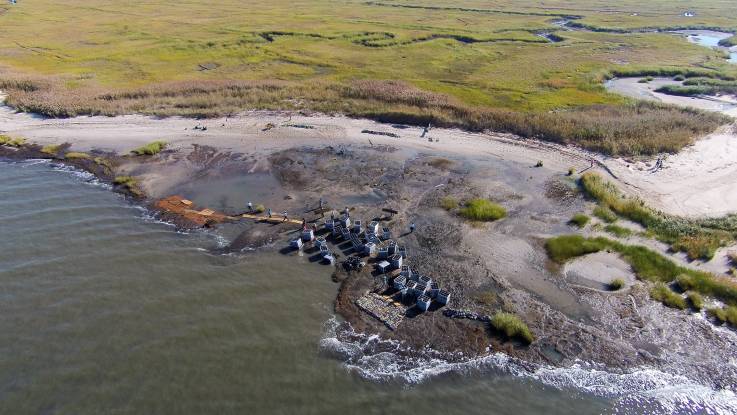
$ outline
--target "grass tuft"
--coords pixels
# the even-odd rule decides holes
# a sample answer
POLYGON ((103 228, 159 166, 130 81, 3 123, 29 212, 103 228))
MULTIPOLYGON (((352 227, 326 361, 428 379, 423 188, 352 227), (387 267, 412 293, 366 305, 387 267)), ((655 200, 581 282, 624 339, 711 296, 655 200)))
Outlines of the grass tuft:
POLYGON ((42 147, 41 152, 48 155, 55 157, 57 156, 60 150, 61 146, 59 145, 47 145, 42 147))
POLYGON ((737 327, 737 307, 733 306, 726 306, 728 307, 716 308, 711 308, 707 310, 708 314, 710 315, 721 323, 727 323, 734 327, 737 327))
POLYGON ((632 230, 619 226, 611 224, 604 227, 605 231, 611 234, 620 238, 624 238, 628 237, 632 235, 632 230))
POLYGON ((140 156, 143 155, 155 155, 161 152, 167 145, 167 143, 163 141, 155 141, 135 149, 130 152, 140 156))
POLYGON ((64 158, 71 160, 78 159, 90 159, 91 157, 89 154, 81 152, 67 152, 69 153, 65 153, 64 158))
POLYGON ((600 206, 596 206, 593 212, 594 216, 598 217, 598 218, 607 223, 612 223, 616 222, 618 218, 616 214, 610 209, 608 207, 599 205, 600 206))
POLYGON ((497 330, 505 333, 508 338, 516 338, 523 341, 528 344, 532 343, 534 340, 534 336, 525 323, 517 316, 511 313, 497 312, 491 319, 491 325, 497 330))
POLYGON ((464 218, 477 221, 494 221, 502 218, 506 216, 506 209, 500 205, 497 204, 486 199, 472 199, 466 203, 466 206, 460 210, 459 214, 464 218))
POLYGON ((691 308, 694 310, 699 311, 704 308, 704 302, 703 298, 700 293, 694 292, 687 292, 686 295, 691 308))
POLYGON ((1 145, 18 148, 25 144, 25 140, 21 138, 17 137, 12 137, 5 135, 0 135, 0 145, 1 145))
POLYGON ((448 211, 450 211, 457 208, 459 204, 459 201, 455 198, 451 196, 444 196, 440 201, 440 206, 444 209, 448 211))
POLYGON ((590 221, 590 217, 584 214, 579 213, 579 214, 574 215, 569 222, 571 224, 576 226, 580 228, 584 228, 588 223, 590 221))
POLYGON ((666 306, 671 308, 675 308, 683 310, 687 307, 686 300, 678 294, 669 289, 664 283, 657 283, 650 289, 650 297, 654 300, 658 301, 662 303, 666 306))

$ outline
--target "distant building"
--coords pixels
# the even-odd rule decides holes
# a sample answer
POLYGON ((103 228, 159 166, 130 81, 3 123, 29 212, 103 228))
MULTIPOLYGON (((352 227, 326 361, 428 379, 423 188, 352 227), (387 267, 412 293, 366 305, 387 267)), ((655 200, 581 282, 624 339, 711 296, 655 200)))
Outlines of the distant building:
POLYGON ((301 249, 303 245, 303 242, 301 238, 297 238, 299 239, 295 239, 290 242, 290 246, 294 249, 301 249))
POLYGON ((376 265, 379 272, 384 273, 385 273, 389 270, 390 264, 390 263, 386 261, 382 261, 376 265))
POLYGON ((376 252, 377 248, 375 243, 371 242, 367 242, 364 246, 364 254, 368 256, 372 256, 376 255, 376 252))
POLYGON ((397 254, 390 256, 389 260, 393 269, 401 269, 402 265, 402 259, 401 255, 397 254))
POLYGON ((302 232, 302 240, 305 242, 309 242, 313 240, 314 240, 315 236, 314 235, 314 231, 311 229, 304 229, 302 232))
POLYGON ((320 237, 316 238, 316 243, 319 248, 322 249, 323 246, 327 248, 327 242, 325 238, 323 237, 320 237))
POLYGON ((373 221, 371 222, 370 222, 367 228, 367 230, 369 230, 374 234, 375 234, 379 233, 380 229, 379 224, 377 221, 373 221))
POLYGON ((389 255, 387 246, 381 246, 378 248, 377 257, 380 259, 388 259, 389 255))
POLYGON ((396 290, 400 291, 406 287, 407 280, 404 276, 399 276, 394 279, 393 284, 393 288, 396 290))
POLYGON ((361 220, 355 220, 353 223, 353 230, 352 228, 353 233, 360 234, 363 230, 363 226, 361 220))
POLYGON ((412 272, 411 268, 407 265, 403 265, 400 269, 400 275, 405 278, 408 279, 412 276, 412 272))
POLYGON ((383 228, 382 231, 382 236, 381 238, 385 240, 391 239, 391 232, 389 228, 383 228))

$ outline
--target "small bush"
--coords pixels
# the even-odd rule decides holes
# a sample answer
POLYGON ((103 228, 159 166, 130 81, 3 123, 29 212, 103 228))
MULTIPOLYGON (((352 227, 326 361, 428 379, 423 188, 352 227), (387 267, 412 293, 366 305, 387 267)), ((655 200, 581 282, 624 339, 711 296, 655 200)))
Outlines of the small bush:
POLYGON ((606 243, 596 239, 587 239, 580 235, 563 235, 563 236, 552 238, 546 241, 545 247, 549 257, 554 261, 559 263, 563 263, 571 258, 582 256, 591 253, 598 252, 606 248, 606 243))
POLYGON ((681 309, 685 309, 687 305, 685 299, 678 294, 669 289, 664 283, 657 283, 650 291, 650 296, 652 299, 660 302, 666 306, 672 308, 681 309))
POLYGON ((593 212, 594 216, 598 217, 598 218, 607 223, 612 223, 616 222, 618 218, 616 214, 612 210, 605 206, 597 206, 593 212))
POLYGON ((47 145, 42 147, 41 152, 48 155, 53 156, 57 156, 59 152, 61 146, 59 145, 47 145))
POLYGON ((258 204, 254 206, 254 212, 257 213, 261 213, 265 212, 266 209, 264 205, 260 204, 258 204))
POLYGON ((112 171, 113 167, 112 163, 109 160, 102 157, 94 157, 94 162, 98 165, 108 169, 108 170, 112 171))
POLYGON ((685 76, 679 74, 679 75, 674 76, 673 79, 675 81, 684 81, 686 79, 685 76))
POLYGON ((473 297, 476 302, 480 304, 489 306, 498 303, 498 298, 497 294, 491 291, 485 291, 478 294, 473 297))
POLYGON ((64 155, 64 158, 72 160, 77 159, 90 159, 91 157, 89 154, 81 152, 69 152, 64 155))
POLYGON ((134 177, 128 176, 117 176, 113 179, 114 184, 125 188, 129 192, 133 195, 137 197, 142 197, 143 193, 140 189, 137 181, 134 177))
POLYGON ((449 211, 454 209, 458 207, 459 204, 458 200, 450 196, 445 196, 447 197, 443 197, 440 201, 440 206, 444 209, 449 211))
POLYGON ((632 231, 629 229, 615 225, 610 224, 605 227, 605 231, 618 237, 623 238, 624 238, 628 237, 632 235, 632 231))
POLYGON ((492 221, 500 219, 506 216, 506 210, 501 206, 495 203, 485 199, 472 199, 466 203, 466 206, 459 211, 460 215, 465 218, 478 221, 492 221))
POLYGON ((692 309, 699 311, 704 307, 704 302, 703 298, 699 293, 693 292, 687 292, 687 298, 692 309))
POLYGON ((532 343, 534 341, 534 337, 526 324, 514 314, 502 312, 498 312, 491 318, 491 325, 497 330, 505 333, 508 338, 517 338, 528 344, 532 343))
POLYGON ((15 138, 7 136, 8 135, 0 135, 0 145, 3 145, 13 147, 21 147, 25 142, 25 140, 21 138, 15 137, 15 138))
POLYGON ((614 278, 609 284, 609 288, 613 291, 617 291, 625 287, 625 281, 621 278, 614 278))
POLYGON ((167 143, 163 141, 155 141, 135 149, 131 151, 133 153, 137 155, 153 155, 157 154, 163 150, 167 145, 167 143))
POLYGON ((646 83, 650 82, 654 80, 654 78, 650 76, 646 76, 648 77, 642 78, 639 81, 638 79, 638 83, 646 83))
POLYGON ((584 214, 576 214, 570 219, 569 223, 578 227, 581 228, 585 227, 588 223, 590 221, 590 217, 584 214))

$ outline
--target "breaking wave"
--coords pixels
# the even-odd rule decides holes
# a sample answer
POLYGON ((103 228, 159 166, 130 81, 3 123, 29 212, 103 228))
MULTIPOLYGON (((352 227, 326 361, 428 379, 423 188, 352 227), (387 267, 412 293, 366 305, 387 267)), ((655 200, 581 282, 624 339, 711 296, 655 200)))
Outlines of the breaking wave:
POLYGON ((453 354, 443 353, 427 348, 418 352, 394 340, 381 339, 378 335, 359 334, 347 323, 339 321, 334 317, 325 323, 324 335, 320 343, 320 350, 322 354, 342 361, 347 369, 365 379, 376 382, 399 382, 409 387, 449 373, 484 375, 509 375, 525 379, 530 379, 558 389, 572 389, 609 400, 612 406, 610 412, 616 414, 687 414, 696 413, 719 414, 737 414, 737 395, 731 390, 715 390, 707 386, 696 383, 683 376, 666 373, 656 369, 643 367, 624 373, 609 372, 601 365, 579 362, 569 367, 561 368, 533 364, 516 359, 502 353, 493 353, 483 357, 469 358, 460 353, 453 354))

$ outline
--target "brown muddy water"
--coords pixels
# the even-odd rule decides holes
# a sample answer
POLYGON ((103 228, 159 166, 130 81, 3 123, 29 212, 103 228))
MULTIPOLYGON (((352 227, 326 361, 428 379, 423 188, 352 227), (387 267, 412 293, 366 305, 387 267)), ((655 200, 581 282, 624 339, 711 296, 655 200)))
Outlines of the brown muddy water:
MULTIPOLYGON (((338 324, 332 304, 337 288, 327 267, 310 263, 306 257, 278 254, 274 248, 236 255, 212 254, 228 241, 215 232, 178 233, 86 175, 44 161, 0 162, 0 414, 290 414, 297 413, 406 414, 419 412, 452 414, 689 413, 731 413, 736 407, 732 392, 717 392, 647 368, 620 375, 584 363, 565 369, 532 366, 497 355, 452 364, 432 352, 404 355, 400 346, 369 335, 335 331, 338 324)), ((226 207, 243 201, 224 201, 226 207)))

